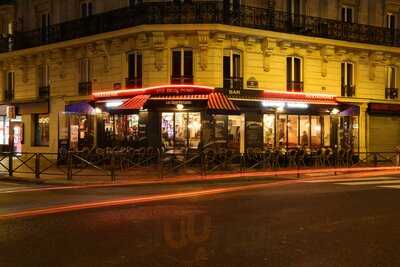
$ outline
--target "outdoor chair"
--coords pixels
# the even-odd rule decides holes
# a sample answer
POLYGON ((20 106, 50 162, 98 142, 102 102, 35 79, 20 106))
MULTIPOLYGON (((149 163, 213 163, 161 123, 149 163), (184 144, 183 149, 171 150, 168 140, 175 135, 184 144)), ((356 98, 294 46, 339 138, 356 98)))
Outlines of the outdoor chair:
POLYGON ((296 167, 297 165, 296 158, 297 154, 297 150, 293 149, 289 151, 288 156, 288 163, 289 167, 296 167))
POLYGON ((303 148, 299 148, 297 151, 296 156, 296 163, 298 167, 301 166, 305 167, 306 166, 305 157, 305 150, 303 148))

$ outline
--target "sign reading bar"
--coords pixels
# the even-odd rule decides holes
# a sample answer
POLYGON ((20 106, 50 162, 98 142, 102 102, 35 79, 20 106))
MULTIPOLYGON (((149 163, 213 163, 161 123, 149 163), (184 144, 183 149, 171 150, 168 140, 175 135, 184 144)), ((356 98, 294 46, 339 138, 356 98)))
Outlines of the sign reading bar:
POLYGON ((192 103, 192 101, 166 101, 166 104, 169 105, 176 105, 180 104, 185 105, 191 105, 192 103))

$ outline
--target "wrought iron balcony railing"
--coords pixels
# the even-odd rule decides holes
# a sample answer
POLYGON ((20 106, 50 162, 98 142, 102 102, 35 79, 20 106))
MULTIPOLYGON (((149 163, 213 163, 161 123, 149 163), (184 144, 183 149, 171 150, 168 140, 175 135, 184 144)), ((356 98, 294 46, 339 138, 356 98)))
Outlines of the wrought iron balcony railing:
POLYGON ((391 99, 393 100, 398 99, 399 91, 399 89, 397 88, 386 88, 385 91, 385 98, 387 99, 391 99))
POLYGON ((288 81, 287 84, 287 91, 292 92, 303 92, 304 90, 304 82, 290 81, 288 81))
POLYGON ((50 95, 50 86, 42 86, 38 88, 38 94, 39 98, 44 99, 48 99, 50 95))
POLYGON ((167 2, 151 2, 114 10, 108 12, 49 26, 44 30, 39 29, 31 31, 17 31, 14 35, 0 37, 0 51, 5 52, 12 50, 22 49, 79 38, 96 34, 113 31, 144 24, 212 24, 216 23, 282 32, 341 40, 391 46, 400 46, 400 31, 386 28, 354 23, 350 23, 324 18, 293 14, 274 10, 274 8, 260 8, 241 5, 233 8, 222 1, 179 2, 171 1, 167 2), (44 32, 46 33, 43 39, 44 32))
POLYGON ((129 89, 136 88, 142 88, 142 78, 126 78, 125 80, 126 88, 131 88, 129 89))
POLYGON ((353 85, 342 85, 341 90, 341 96, 346 97, 354 97, 356 94, 356 87, 353 85))
POLYGON ((80 82, 79 85, 79 94, 80 96, 84 96, 91 95, 92 93, 92 83, 90 82, 80 82))
POLYGON ((171 84, 193 84, 193 76, 171 76, 171 84))
POLYGON ((224 78, 224 83, 223 85, 224 89, 231 90, 242 90, 243 88, 243 77, 232 77, 230 78, 224 78))

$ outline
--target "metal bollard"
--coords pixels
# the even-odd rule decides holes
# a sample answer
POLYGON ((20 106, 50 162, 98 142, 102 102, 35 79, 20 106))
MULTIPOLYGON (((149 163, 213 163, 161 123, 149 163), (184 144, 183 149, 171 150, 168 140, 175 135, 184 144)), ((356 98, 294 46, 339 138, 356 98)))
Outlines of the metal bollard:
POLYGON ((36 179, 40 179, 40 155, 41 154, 37 153, 35 155, 35 177, 36 179))
POLYGON ((72 180, 72 154, 69 150, 67 153, 67 180, 72 180))
POLYGON ((10 152, 8 158, 8 172, 10 177, 14 176, 13 175, 13 152, 10 152))
POLYGON ((110 171, 111 181, 115 181, 116 180, 115 171, 115 152, 113 151, 111 155, 111 169, 110 171))

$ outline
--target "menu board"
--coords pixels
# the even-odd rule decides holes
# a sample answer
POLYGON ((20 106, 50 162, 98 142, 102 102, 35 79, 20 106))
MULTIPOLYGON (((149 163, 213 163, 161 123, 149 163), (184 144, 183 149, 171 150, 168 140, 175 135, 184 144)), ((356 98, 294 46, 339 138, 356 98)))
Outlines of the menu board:
POLYGON ((263 139, 263 135, 262 122, 251 121, 247 121, 246 124, 246 146, 249 147, 261 147, 262 145, 263 139))

